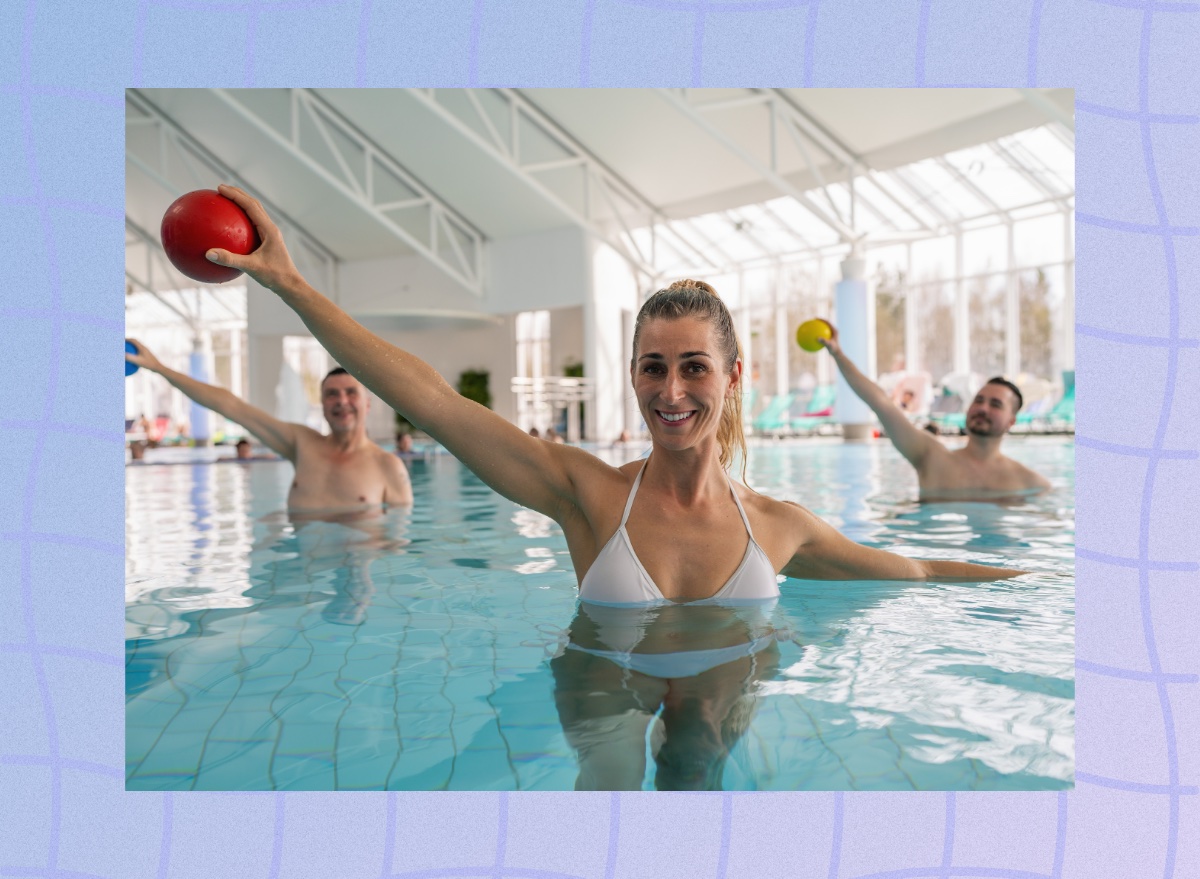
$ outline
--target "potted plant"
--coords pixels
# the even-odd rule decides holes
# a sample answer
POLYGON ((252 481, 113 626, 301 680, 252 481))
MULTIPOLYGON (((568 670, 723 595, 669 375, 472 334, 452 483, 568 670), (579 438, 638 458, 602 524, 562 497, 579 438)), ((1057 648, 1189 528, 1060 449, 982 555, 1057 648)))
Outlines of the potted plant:
POLYGON ((458 392, 465 397, 479 403, 487 408, 491 408, 492 398, 489 387, 490 372, 486 370, 472 370, 464 370, 460 375, 458 385, 458 392))

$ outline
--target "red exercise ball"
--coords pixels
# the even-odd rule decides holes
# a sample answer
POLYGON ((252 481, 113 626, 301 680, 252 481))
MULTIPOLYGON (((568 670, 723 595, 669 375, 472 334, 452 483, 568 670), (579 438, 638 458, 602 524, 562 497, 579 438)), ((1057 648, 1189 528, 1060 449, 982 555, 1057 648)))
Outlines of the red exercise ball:
POLYGON ((231 280, 242 274, 240 270, 210 262, 204 255, 210 248, 220 248, 236 254, 249 254, 259 247, 261 242, 254 225, 241 207, 215 190, 197 190, 182 195, 168 207, 161 224, 161 240, 165 251, 172 264, 185 275, 194 280, 206 283, 219 283, 231 280))

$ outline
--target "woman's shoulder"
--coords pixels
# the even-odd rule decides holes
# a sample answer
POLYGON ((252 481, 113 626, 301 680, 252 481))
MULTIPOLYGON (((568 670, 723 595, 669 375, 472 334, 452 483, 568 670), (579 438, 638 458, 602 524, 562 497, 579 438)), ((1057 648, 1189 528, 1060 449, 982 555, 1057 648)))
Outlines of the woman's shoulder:
POLYGON ((813 520, 815 514, 795 501, 787 500, 780 500, 759 493, 737 482, 739 495, 749 514, 766 522, 772 526, 787 527, 802 526, 813 520))
POLYGON ((551 454, 558 456, 582 500, 602 498, 608 495, 619 494, 624 497, 640 469, 642 462, 637 460, 621 465, 613 465, 601 459, 588 450, 570 445, 549 443, 551 454))

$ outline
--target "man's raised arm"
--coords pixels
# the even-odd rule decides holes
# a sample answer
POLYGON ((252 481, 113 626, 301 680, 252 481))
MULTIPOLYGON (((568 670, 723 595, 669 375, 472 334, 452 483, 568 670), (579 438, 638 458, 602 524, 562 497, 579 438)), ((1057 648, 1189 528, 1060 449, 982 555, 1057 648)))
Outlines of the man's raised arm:
POLYGON ((246 428, 272 450, 294 463, 296 455, 297 433, 302 426, 279 420, 242 400, 226 389, 205 383, 163 365, 147 347, 135 339, 128 339, 138 350, 137 354, 126 354, 127 360, 162 376, 173 386, 195 402, 246 428))
POLYGON ((840 371, 854 393, 872 409, 880 420, 890 441, 913 466, 919 468, 929 453, 942 447, 930 434, 915 427, 908 419, 905 413, 895 405, 883 389, 859 370, 840 347, 838 330, 830 324, 832 331, 832 338, 820 340, 832 356, 840 371))

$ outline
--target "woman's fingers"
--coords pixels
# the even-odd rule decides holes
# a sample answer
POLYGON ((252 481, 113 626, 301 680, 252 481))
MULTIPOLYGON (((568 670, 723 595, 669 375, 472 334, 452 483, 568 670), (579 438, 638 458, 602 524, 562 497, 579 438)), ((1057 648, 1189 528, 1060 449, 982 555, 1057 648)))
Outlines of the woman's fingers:
POLYGON ((259 201, 237 187, 224 184, 219 184, 218 191, 223 195, 231 199, 243 209, 258 229, 260 238, 265 242, 269 234, 275 230, 275 225, 259 201))
POLYGON ((242 208, 257 229, 261 244, 252 253, 243 255, 219 248, 212 248, 205 253, 209 261, 243 271, 268 288, 277 291, 280 285, 286 283, 296 272, 282 235, 259 201, 238 187, 220 183, 218 191, 242 208))
POLYGON ((215 248, 206 251, 206 258, 212 262, 244 271, 247 267, 249 260, 249 255, 244 256, 235 254, 223 249, 215 248))

